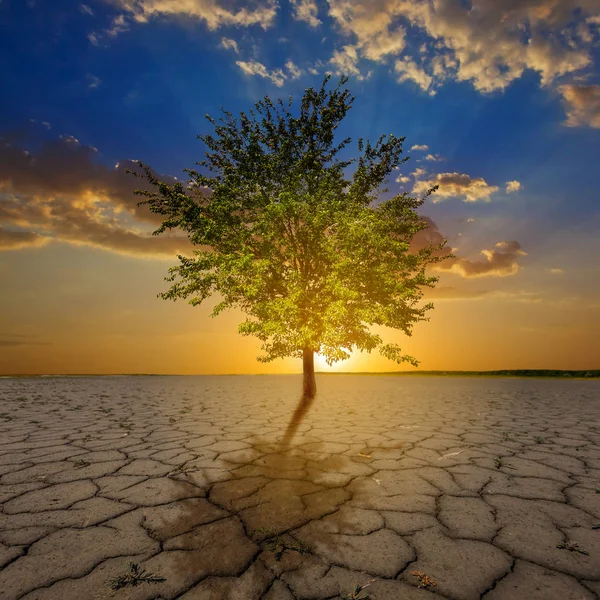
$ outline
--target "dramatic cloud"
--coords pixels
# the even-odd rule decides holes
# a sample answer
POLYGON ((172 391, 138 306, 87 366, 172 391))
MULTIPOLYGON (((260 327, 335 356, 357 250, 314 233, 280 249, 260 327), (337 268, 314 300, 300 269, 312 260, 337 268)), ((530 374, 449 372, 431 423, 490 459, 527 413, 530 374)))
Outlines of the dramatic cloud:
POLYGON ((456 258, 445 260, 437 265, 437 270, 444 270, 453 272, 465 277, 500 276, 507 276, 516 274, 520 267, 518 263, 519 257, 526 255, 517 241, 505 241, 497 243, 493 249, 489 250, 482 250, 481 253, 485 258, 484 260, 474 261, 463 258, 456 258))
POLYGON ((399 55, 405 49, 405 28, 398 24, 394 14, 386 9, 383 2, 366 2, 339 0, 329 0, 330 16, 335 20, 341 31, 345 36, 353 38, 352 46, 357 52, 348 55, 348 60, 353 61, 354 69, 358 61, 359 55, 372 61, 379 61, 391 56, 399 55))
POLYGON ((560 76, 579 71, 591 64, 589 51, 593 43, 592 22, 600 13, 597 0, 525 0, 506 2, 494 0, 480 0, 475 4, 450 0, 438 0, 434 2, 414 2, 407 0, 380 0, 365 4, 360 0, 330 0, 330 14, 350 42, 356 45, 360 58, 378 61, 400 54, 404 49, 406 27, 416 28, 428 37, 435 52, 428 51, 428 44, 422 44, 418 52, 426 63, 417 68, 414 60, 417 51, 404 56, 399 69, 407 74, 402 80, 413 79, 424 89, 433 89, 447 78, 470 82, 482 93, 504 88, 529 69, 539 73, 543 85, 547 85, 560 76))
MULTIPOLYGON (((457 250, 452 251, 447 245, 434 255, 445 259, 435 265, 436 270, 453 272, 466 278, 489 276, 505 276, 517 274, 519 268, 518 259, 526 254, 517 241, 504 241, 497 243, 492 250, 482 250, 481 254, 486 258, 482 260, 470 260, 460 256, 457 250)), ((421 249, 433 245, 441 245, 445 240, 434 221, 427 217, 423 217, 429 227, 420 231, 415 235, 411 243, 411 251, 416 252, 421 249)))
MULTIPOLYGON (((150 234, 161 221, 160 216, 150 212, 146 206, 136 206, 140 198, 132 192, 144 186, 144 181, 124 173, 127 168, 134 170, 137 165, 130 161, 121 162, 112 169, 97 162, 95 149, 81 144, 71 136, 58 140, 46 142, 35 155, 8 143, 0 145, 0 250, 40 246, 53 239, 77 245, 89 245, 127 254, 140 255, 174 255, 178 252, 189 252, 190 245, 187 239, 173 235, 155 237, 150 234)), ((161 177, 165 182, 172 183, 172 178, 161 177)))
POLYGON ((564 99, 566 107, 567 119, 566 124, 571 127, 580 126, 589 126, 595 128, 600 128, 600 85, 563 85, 558 88, 564 99))
MULTIPOLYGON (((436 174, 434 178, 426 180, 420 180, 414 183, 413 194, 420 195, 424 194, 436 184, 439 188, 432 197, 434 203, 438 203, 444 199, 454 197, 462 197, 465 202, 489 201, 490 195, 498 191, 498 186, 489 185, 483 178, 472 178, 469 174, 449 173, 436 174)), ((415 178, 422 174, 422 170, 419 174, 415 173, 415 178)))
POLYGON ((505 190, 507 194, 517 192, 522 189, 522 184, 518 181, 514 180, 506 183, 506 187, 505 190))
MULTIPOLYGON (((261 27, 266 30, 274 26, 280 8, 291 10, 292 18, 315 28, 323 24, 318 10, 327 10, 333 25, 335 48, 327 61, 334 73, 369 78, 372 63, 392 66, 397 81, 413 83, 432 96, 447 81, 469 82, 478 92, 487 93, 502 90, 529 71, 538 74, 542 86, 556 85, 564 76, 571 76, 570 81, 583 76, 592 68, 592 55, 600 39, 600 5, 597 0, 478 0, 474 2, 447 0, 420 2, 409 0, 330 0, 323 6, 312 0, 290 0, 289 6, 273 0, 256 0, 247 3, 236 0, 107 0, 121 10, 102 34, 91 33, 87 36, 96 45, 103 36, 115 36, 133 25, 164 17, 181 17, 198 20, 214 31, 224 27, 261 27), (415 31, 420 39, 417 45, 413 41, 415 31)), ((572 84, 559 86, 568 108, 568 124, 600 127, 598 87, 572 84)), ((280 70, 270 71, 254 58, 237 62, 246 74, 259 75, 281 86, 285 80, 280 70)), ((221 45, 238 52, 231 38, 223 38, 221 45)))
POLYGON ((121 8, 128 17, 135 21, 143 23, 153 18, 175 16, 181 16, 202 20, 211 31, 224 26, 236 26, 247 27, 259 24, 265 30, 273 25, 277 12, 278 5, 275 1, 243 3, 225 2, 218 2, 214 0, 112 0, 116 5, 121 8))
POLYGON ((318 7, 315 0, 291 0, 293 15, 296 20, 302 21, 307 23, 312 27, 316 27, 320 25, 321 21, 318 17, 318 7))

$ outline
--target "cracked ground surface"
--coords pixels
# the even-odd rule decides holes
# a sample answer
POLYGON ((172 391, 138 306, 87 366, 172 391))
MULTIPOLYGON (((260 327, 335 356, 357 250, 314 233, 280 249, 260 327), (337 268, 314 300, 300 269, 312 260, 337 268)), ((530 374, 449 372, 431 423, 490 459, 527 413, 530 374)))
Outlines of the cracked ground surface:
POLYGON ((300 424, 287 427, 298 402, 299 376, 42 378, 0 380, 0 599, 72 599, 299 600, 336 598, 498 600, 594 599, 600 597, 600 381, 405 377, 336 375, 318 377, 319 393, 300 424), (131 562, 160 580, 113 590, 110 583, 127 572, 131 562), (369 586, 353 595, 356 584, 369 586))

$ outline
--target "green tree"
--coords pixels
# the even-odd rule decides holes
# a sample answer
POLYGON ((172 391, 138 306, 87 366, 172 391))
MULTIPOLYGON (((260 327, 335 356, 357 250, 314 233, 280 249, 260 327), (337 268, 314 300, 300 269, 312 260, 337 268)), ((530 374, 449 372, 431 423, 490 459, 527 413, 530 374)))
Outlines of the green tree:
POLYGON ((414 323, 423 320, 432 303, 419 306, 424 286, 434 287, 437 278, 426 275, 426 266, 441 260, 442 244, 415 249, 410 246, 416 233, 429 226, 415 211, 435 188, 418 200, 403 193, 381 202, 379 198, 389 174, 401 163, 403 137, 381 136, 375 144, 358 139, 358 159, 343 160, 340 153, 352 140, 335 141, 336 130, 355 100, 344 86, 348 78, 342 78, 335 89, 328 89, 329 76, 318 90, 306 89, 297 116, 292 113, 292 99, 273 102, 268 96, 237 118, 225 110, 218 121, 206 115, 215 132, 199 137, 207 146, 206 159, 198 163, 203 169, 185 169, 190 179, 188 185, 162 183, 143 162, 139 175, 152 184, 149 190, 139 190, 150 210, 165 217, 155 235, 174 229, 184 231, 195 248, 194 257, 178 256, 180 263, 169 270, 170 289, 159 296, 165 299, 187 299, 196 306, 215 293, 221 297, 211 316, 236 306, 248 316, 239 326, 239 333, 259 337, 264 354, 257 359, 266 362, 282 357, 303 358, 303 389, 305 397, 315 396, 314 353, 324 355, 329 364, 348 358, 351 350, 371 351, 375 349, 393 361, 419 364, 413 357, 404 355, 396 344, 386 344, 371 326, 399 329, 409 336, 414 323), (352 177, 345 174, 353 166, 352 177))

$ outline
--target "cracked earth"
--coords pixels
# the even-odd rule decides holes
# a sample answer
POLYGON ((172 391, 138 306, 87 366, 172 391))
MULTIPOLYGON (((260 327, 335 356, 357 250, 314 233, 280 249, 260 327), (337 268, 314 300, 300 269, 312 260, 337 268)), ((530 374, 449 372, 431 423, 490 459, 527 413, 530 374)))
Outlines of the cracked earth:
POLYGON ((298 406, 301 376, 45 378, 0 380, 0 598, 36 600, 73 599, 297 600, 369 597, 373 600, 481 600, 563 600, 600 598, 600 381, 451 378, 413 378, 339 375, 316 377, 320 392, 312 404, 298 406), (133 562, 158 580, 114 588, 133 562), (294 412, 301 421, 288 425, 294 412))

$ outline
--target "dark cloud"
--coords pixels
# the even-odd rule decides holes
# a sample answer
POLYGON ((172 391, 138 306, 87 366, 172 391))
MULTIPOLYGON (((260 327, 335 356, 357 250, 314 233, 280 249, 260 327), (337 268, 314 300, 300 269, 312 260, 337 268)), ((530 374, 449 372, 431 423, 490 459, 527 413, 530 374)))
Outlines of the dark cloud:
MULTIPOLYGON (((44 142, 36 153, 31 153, 13 143, 0 143, 0 227, 4 225, 13 229, 0 228, 0 250, 40 245, 52 239, 75 244, 95 246, 118 252, 137 255, 171 255, 189 252, 190 246, 187 238, 175 235, 152 236, 151 232, 162 222, 161 216, 153 213, 145 206, 136 205, 141 198, 133 193, 137 189, 147 189, 148 182, 125 173, 126 169, 136 170, 137 164, 130 160, 121 161, 112 168, 98 162, 96 148, 82 144, 72 136, 44 142)), ((161 181, 173 183, 175 178, 160 176, 161 181)))
POLYGON ((520 267, 518 261, 520 256, 526 255, 517 241, 504 241, 496 243, 494 249, 488 250, 485 249, 480 252, 486 258, 483 260, 474 261, 459 257, 446 260, 438 264, 437 268, 441 270, 445 270, 454 272, 464 277, 501 276, 507 276, 516 274, 520 267))
MULTIPOLYGON (((480 253, 486 258, 482 260, 471 260, 458 256, 456 252, 452 253, 451 249, 446 247, 437 252, 437 256, 444 257, 454 254, 453 258, 446 258, 436 265, 436 269, 456 273, 466 278, 488 276, 506 276, 516 274, 520 267, 518 263, 519 257, 526 255, 517 241, 503 241, 497 243, 493 249, 489 250, 484 249, 480 253)), ((433 220, 427 217, 423 217, 430 227, 417 233, 413 239, 410 251, 414 252, 430 245, 439 245, 444 241, 444 237, 433 220)))
POLYGON ((45 236, 40 235, 34 232, 26 231, 18 231, 8 230, 0 226, 0 250, 11 250, 32 247, 39 247, 50 241, 50 238, 45 236))
POLYGON ((566 106, 567 118, 566 124, 569 126, 589 126, 595 128, 600 128, 600 85, 563 85, 558 88, 563 97, 566 106))

